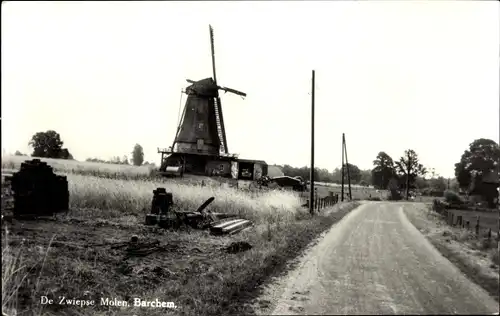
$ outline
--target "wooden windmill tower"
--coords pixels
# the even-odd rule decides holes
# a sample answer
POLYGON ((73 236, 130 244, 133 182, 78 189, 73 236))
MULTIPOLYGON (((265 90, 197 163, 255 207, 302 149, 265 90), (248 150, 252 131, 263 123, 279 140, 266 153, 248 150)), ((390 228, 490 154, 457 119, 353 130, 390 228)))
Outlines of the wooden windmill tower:
MULTIPOLYGON (((170 171, 174 172, 178 172, 180 167, 183 172, 199 174, 207 174, 207 164, 211 161, 234 157, 228 153, 228 148, 219 90, 226 92, 230 92, 240 96, 245 97, 245 93, 232 89, 218 85, 216 75, 213 30, 209 25, 211 49, 213 77, 195 81, 187 79, 187 82, 192 84, 185 89, 187 98, 182 115, 173 144, 168 150, 158 150, 162 155, 162 164, 160 171, 166 172, 170 171)), ((218 163, 217 170, 223 169, 218 163)))

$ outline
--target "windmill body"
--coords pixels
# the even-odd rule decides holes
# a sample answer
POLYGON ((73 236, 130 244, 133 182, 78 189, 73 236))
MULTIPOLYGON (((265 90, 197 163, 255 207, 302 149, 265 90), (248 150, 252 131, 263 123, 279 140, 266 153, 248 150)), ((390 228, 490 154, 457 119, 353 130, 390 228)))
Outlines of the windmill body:
POLYGON ((185 90, 187 97, 182 116, 173 144, 169 149, 158 150, 162 157, 160 171, 167 176, 183 175, 184 173, 211 176, 215 175, 229 178, 255 180, 267 174, 267 165, 264 161, 246 160, 238 159, 236 155, 229 154, 219 91, 229 92, 243 97, 247 95, 237 90, 217 85, 215 66, 215 58, 213 40, 213 30, 210 26, 210 34, 212 55, 213 77, 195 81, 187 79, 190 84, 185 90))
POLYGON ((217 120, 215 114, 215 104, 214 100, 217 96, 217 88, 212 78, 207 78, 199 81, 186 88, 187 99, 182 119, 174 143, 175 151, 185 153, 218 155, 221 147, 217 129, 217 120))

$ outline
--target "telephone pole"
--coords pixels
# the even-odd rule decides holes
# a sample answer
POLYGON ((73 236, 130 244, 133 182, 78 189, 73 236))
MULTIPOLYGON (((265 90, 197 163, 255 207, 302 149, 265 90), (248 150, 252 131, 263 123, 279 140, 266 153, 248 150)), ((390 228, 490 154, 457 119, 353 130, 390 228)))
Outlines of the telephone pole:
POLYGON ((311 102, 311 155, 310 178, 310 183, 309 206, 309 211, 312 216, 314 213, 314 135, 315 113, 314 109, 315 105, 315 70, 312 70, 312 79, 311 102))
POLYGON ((349 199, 350 200, 352 200, 352 197, 350 173, 348 161, 346 145, 345 136, 344 132, 342 135, 343 141, 344 152, 346 161, 346 165, 348 181, 349 199))
POLYGON ((342 162, 341 169, 341 202, 345 201, 344 200, 344 172, 345 168, 344 163, 344 134, 342 134, 342 157, 341 164, 342 162))

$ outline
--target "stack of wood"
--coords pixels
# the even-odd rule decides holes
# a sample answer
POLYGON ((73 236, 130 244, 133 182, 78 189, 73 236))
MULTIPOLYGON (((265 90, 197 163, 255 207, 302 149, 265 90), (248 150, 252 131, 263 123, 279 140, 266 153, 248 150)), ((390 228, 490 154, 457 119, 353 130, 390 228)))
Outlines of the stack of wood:
POLYGON ((20 171, 13 174, 11 181, 11 187, 14 194, 14 202, 13 215, 17 218, 26 217, 49 216, 61 212, 67 212, 69 208, 69 195, 67 178, 64 176, 59 176, 54 173, 52 167, 48 166, 46 162, 43 162, 38 159, 32 159, 34 160, 22 162, 20 171))

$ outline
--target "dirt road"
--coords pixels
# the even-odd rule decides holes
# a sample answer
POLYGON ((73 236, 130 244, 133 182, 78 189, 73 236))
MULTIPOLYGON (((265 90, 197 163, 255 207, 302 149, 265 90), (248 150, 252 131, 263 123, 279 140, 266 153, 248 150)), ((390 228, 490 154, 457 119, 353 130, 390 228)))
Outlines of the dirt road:
POLYGON ((289 314, 491 314, 499 311, 498 303, 481 288, 467 279, 457 268, 442 256, 408 220, 403 212, 403 208, 423 206, 416 203, 395 203, 369 202, 362 205, 349 214, 324 236, 318 244, 310 249, 301 260, 298 268, 290 272, 286 277, 267 288, 262 299, 270 302, 268 307, 256 312, 269 313, 276 315, 289 314))

